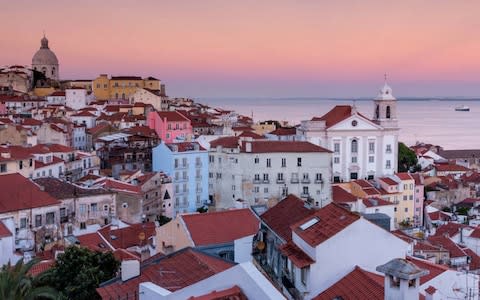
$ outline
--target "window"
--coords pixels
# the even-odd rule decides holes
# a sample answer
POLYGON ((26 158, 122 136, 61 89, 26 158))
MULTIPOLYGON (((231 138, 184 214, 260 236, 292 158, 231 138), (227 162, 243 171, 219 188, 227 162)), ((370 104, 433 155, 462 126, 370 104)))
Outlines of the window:
POLYGON ((315 180, 318 181, 322 181, 322 174, 320 173, 316 173, 315 180))
POLYGON ((209 155, 209 162, 212 163, 214 162, 214 156, 213 155, 209 155))
POLYGON ((284 179, 283 173, 278 173, 277 176, 277 180, 281 181, 285 180, 284 179))
POLYGON ((333 179, 334 183, 339 183, 340 181, 340 177, 338 176, 334 176, 333 179))
POLYGON ((98 208, 97 203, 93 203, 90 205, 91 211, 92 212, 97 212, 98 208))
POLYGON ((86 210, 86 204, 80 204, 79 207, 80 214, 85 214, 86 210))
POLYGON ((20 228, 22 229, 27 227, 27 219, 25 218, 21 218, 20 221, 20 228))
POLYGON ((178 168, 179 165, 178 160, 179 159, 175 159, 174 162, 174 167, 177 168, 178 168))
POLYGON ((409 195, 409 200, 413 200, 413 195, 409 195))
POLYGON ((254 163, 257 164, 259 163, 259 158, 257 157, 255 158, 254 159, 254 163))
POLYGON ((375 153, 375 143, 373 142, 369 142, 369 153, 371 154, 375 153))
POLYGON ((301 269, 300 270, 300 278, 302 281, 303 285, 307 286, 307 268, 303 268, 301 269))
POLYGON ((386 109, 386 118, 389 119, 391 118, 391 110, 390 106, 387 106, 386 109))
POLYGON ((340 153, 340 143, 334 143, 334 153, 338 153, 336 154, 340 153))
POLYGON ((51 213, 46 213, 46 224, 54 224, 55 222, 55 213, 53 212, 49 212, 51 213))
POLYGON ((267 194, 268 194, 268 187, 265 187, 264 189, 264 193, 267 194))
POLYGON ((236 187, 235 185, 232 185, 232 190, 235 191, 236 187))
POLYGON ((85 222, 81 222, 80 225, 80 229, 86 229, 86 223, 85 222))
POLYGON ((334 164, 339 164, 340 162, 340 158, 338 157, 334 157, 334 164))
POLYGON ((388 144, 386 146, 386 153, 391 153, 392 151, 391 146, 392 145, 388 144))
POLYGON ((19 168, 20 170, 23 169, 23 162, 21 159, 19 162, 19 168))
POLYGON ((369 156, 369 163, 374 163, 374 156, 369 156))
POLYGON ((408 199, 407 195, 404 195, 403 198, 404 201, 408 200, 408 199))
POLYGON ((408 190, 408 185, 406 184, 403 185, 404 190, 408 190))
POLYGON ((29 167, 32 167, 33 165, 33 159, 29 159, 29 167))
POLYGON ((354 172, 350 173, 350 178, 351 180, 355 180, 358 179, 358 173, 354 172))
POLYGON ((309 190, 308 186, 303 186, 303 193, 304 195, 308 195, 309 194, 309 190))
POLYGON ((358 141, 355 139, 351 141, 351 152, 353 153, 357 153, 358 151, 358 141))
POLYGON ((391 161, 390 160, 386 160, 386 169, 390 169, 391 167, 391 161))
POLYGON ((303 158, 299 157, 297 159, 297 166, 300 167, 302 166, 302 159, 303 158))
POLYGON ((255 174, 254 176, 254 180, 257 181, 261 180, 260 179, 260 174, 255 174))
POLYGON ((353 156, 351 160, 352 163, 357 163, 357 157, 355 156, 353 156))
POLYGON ((109 210, 109 205, 104 205, 103 208, 104 212, 108 212, 109 210))
POLYGON ((307 173, 303 173, 303 180, 308 180, 309 178, 309 174, 307 173))
POLYGON ((269 167, 267 168, 271 167, 271 159, 269 158, 267 158, 266 163, 266 167, 269 167))
POLYGON ((282 158, 281 161, 281 167, 286 167, 286 158, 282 158))
POLYGON ((405 208, 405 212, 408 212, 408 208, 405 208))
POLYGON ((397 207, 394 207, 394 212, 397 212, 397 207))
POLYGON ((265 173, 263 175, 263 179, 264 181, 268 181, 269 179, 269 174, 265 173))
POLYGON ((0 164, 0 173, 8 172, 7 171, 7 165, 5 164, 0 164))
POLYGON ((39 227, 42 226, 42 215, 36 215, 35 218, 35 227, 39 227))
POLYGON ((256 186, 255 185, 254 190, 255 193, 259 193, 259 188, 260 187, 256 186))

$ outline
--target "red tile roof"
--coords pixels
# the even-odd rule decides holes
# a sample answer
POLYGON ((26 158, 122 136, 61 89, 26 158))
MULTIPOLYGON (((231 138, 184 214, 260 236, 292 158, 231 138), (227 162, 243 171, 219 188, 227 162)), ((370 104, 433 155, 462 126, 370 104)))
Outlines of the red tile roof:
POLYGON ((228 243, 240 238, 256 234, 259 229, 259 221, 252 211, 249 209, 236 209, 217 212, 197 214, 187 214, 181 216, 186 226, 195 245, 196 246, 201 246, 228 243))
POLYGON ((96 115, 86 110, 83 110, 75 114, 71 115, 71 117, 96 117, 96 115))
POLYGON ((413 263, 418 267, 421 269, 425 269, 429 271, 429 274, 425 275, 420 278, 420 284, 423 285, 424 283, 429 281, 446 271, 450 270, 447 266, 436 264, 429 261, 418 258, 407 256, 407 260, 413 263))
POLYGON ((10 231, 2 221, 0 221, 0 239, 3 238, 12 236, 12 233, 10 231))
POLYGON ((252 131, 246 131, 242 132, 239 136, 238 134, 238 137, 250 137, 254 139, 266 139, 262 136, 257 134, 252 131))
POLYGON ((58 199, 67 199, 72 198, 87 197, 95 195, 107 194, 111 194, 113 193, 105 189, 97 188, 84 188, 75 185, 69 182, 57 178, 50 177, 46 178, 38 178, 34 180, 36 184, 43 187, 45 192, 58 199))
POLYGON ((93 233, 85 234, 84 235, 76 236, 76 237, 80 243, 80 246, 87 248, 93 251, 97 251, 101 252, 112 251, 114 250, 101 236, 98 231, 93 233))
POLYGON ((271 153, 280 152, 284 153, 287 152, 291 153, 300 152, 320 152, 331 153, 331 151, 329 150, 306 141, 283 141, 261 140, 256 140, 248 142, 243 140, 241 148, 242 152, 261 153, 271 153), (247 143, 251 143, 251 151, 247 151, 246 146, 247 143))
POLYGON ((104 178, 106 179, 101 181, 95 186, 101 186, 108 189, 122 191, 133 193, 140 193, 141 191, 140 187, 135 185, 116 180, 109 178, 104 178))
POLYGON ((449 222, 447 223, 440 226, 436 229, 435 236, 442 236, 446 235, 450 237, 452 237, 457 234, 458 234, 460 229, 463 228, 467 228, 465 227, 472 228, 464 224, 449 222))
POLYGON ((269 132, 269 134, 274 135, 281 136, 296 135, 296 128, 294 127, 290 127, 288 128, 284 127, 280 127, 271 132, 269 132))
POLYGON ((43 122, 42 121, 31 118, 26 118, 24 119, 23 119, 21 124, 24 126, 39 126, 43 124, 43 122))
POLYGON ((230 136, 228 137, 224 137, 216 139, 210 142, 210 146, 211 148, 215 148, 219 146, 221 146, 225 148, 235 148, 239 147, 239 142, 240 138, 235 136, 230 136))
POLYGON ((358 185, 363 188, 370 188, 374 187, 371 183, 366 180, 360 179, 361 180, 356 180, 352 182, 358 185))
POLYGON ((60 202, 45 192, 40 190, 38 186, 28 179, 17 173, 0 176, 0 185, 2 188, 0 195, 0 213, 4 213, 9 212, 27 209, 48 206, 61 204, 60 202), (15 198, 15 202, 11 200, 15 198))
POLYGON ((292 238, 291 230, 290 226, 302 219, 315 213, 315 209, 307 208, 304 201, 291 194, 261 215, 260 218, 279 236, 286 241, 290 241, 292 238))
POLYGON ((306 253, 295 244, 291 241, 289 241, 279 247, 280 252, 285 256, 292 261, 293 264, 299 268, 302 268, 310 265, 314 263, 315 263, 315 261, 309 257, 306 253))
POLYGON ((315 117, 310 120, 315 121, 325 121, 326 126, 327 128, 332 126, 346 119, 351 116, 351 106, 349 105, 338 105, 321 117, 315 117))
POLYGON ((463 257, 467 256, 465 252, 456 244, 449 238, 445 236, 432 236, 427 239, 427 240, 434 245, 440 246, 446 249, 450 252, 450 257, 453 258, 463 257))
POLYGON ((388 177, 383 177, 378 179, 382 181, 386 184, 390 186, 397 186, 398 184, 399 183, 394 180, 388 177))
POLYGON ((127 227, 116 229, 112 229, 111 225, 106 226, 102 228, 98 231, 106 241, 116 249, 123 248, 121 249, 126 249, 134 246, 145 245, 150 237, 155 236, 155 222, 147 222, 145 223, 131 224, 127 227), (144 237, 143 242, 140 238, 141 233, 144 233, 144 237))
POLYGON ((193 284, 232 267, 234 263, 206 254, 191 248, 185 248, 171 254, 149 262, 141 267, 141 275, 132 279, 122 282, 120 278, 116 278, 101 285, 97 291, 103 299, 125 299, 127 294, 131 297, 138 296, 138 292, 139 284, 143 282, 151 282, 159 286, 172 292, 193 284))
POLYGON ((357 266, 352 271, 320 294, 313 298, 313 300, 324 300, 341 299, 345 300, 368 299, 373 299, 384 300, 384 276, 369 272, 357 266))
POLYGON ((202 147, 199 143, 195 142, 183 142, 179 143, 169 143, 165 145, 171 149, 176 149, 177 152, 198 151, 205 151, 206 149, 202 147), (198 147, 198 150, 195 150, 195 147, 198 147))
POLYGON ((396 176, 400 178, 402 180, 414 180, 414 178, 410 175, 412 174, 404 172, 402 173, 397 173, 396 176))
POLYGON ((162 111, 160 112, 156 112, 157 114, 162 120, 166 118, 167 120, 167 122, 177 122, 186 121, 190 122, 190 120, 182 114, 176 111, 162 111))
POLYGON ((447 221, 451 219, 451 218, 449 215, 442 211, 436 211, 434 212, 428 213, 430 220, 435 221, 439 220, 443 221, 447 221))
POLYGON ((33 267, 29 270, 28 274, 35 277, 36 276, 52 268, 55 264, 55 259, 52 259, 48 260, 39 262, 32 266, 33 267))
POLYGON ((439 164, 435 165, 436 172, 466 172, 471 170, 463 166, 454 164, 439 164))
POLYGON ((357 197, 354 195, 350 193, 341 187, 339 186, 332 186, 332 198, 333 202, 340 203, 351 202, 355 202, 357 201, 357 197))
POLYGON ((345 209, 333 203, 332 203, 318 210, 312 215, 303 219, 291 226, 292 230, 302 239, 308 244, 313 247, 315 247, 338 233, 353 223, 360 219, 360 216, 345 209), (307 222, 316 218, 318 221, 304 230, 303 231, 300 227, 307 222))
POLYGON ((193 296, 188 298, 188 300, 246 300, 248 299, 237 285, 236 285, 231 288, 219 291, 213 291, 210 293, 204 295, 198 296, 193 296))
POLYGON ((480 239, 480 228, 478 225, 471 233, 469 237, 474 238, 480 239))
POLYGON ((368 197, 370 198, 366 198, 362 199, 363 204, 367 207, 373 207, 389 205, 394 205, 394 203, 392 203, 377 197, 368 197))

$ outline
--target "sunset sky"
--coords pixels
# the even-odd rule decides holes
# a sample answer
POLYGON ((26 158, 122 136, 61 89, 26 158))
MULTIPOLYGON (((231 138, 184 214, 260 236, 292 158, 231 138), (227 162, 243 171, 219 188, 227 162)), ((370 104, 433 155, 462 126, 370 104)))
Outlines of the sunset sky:
POLYGON ((385 1, 280 1, 224 1, 155 1, 3 1, 0 12, 0 65, 31 63, 31 58, 40 45, 43 29, 60 62, 60 75, 62 79, 93 79, 99 74, 155 76, 163 80, 170 96, 210 97, 237 96, 287 97, 302 96, 337 97, 373 97, 383 82, 383 75, 386 71, 396 96, 480 96, 480 1, 385 1))

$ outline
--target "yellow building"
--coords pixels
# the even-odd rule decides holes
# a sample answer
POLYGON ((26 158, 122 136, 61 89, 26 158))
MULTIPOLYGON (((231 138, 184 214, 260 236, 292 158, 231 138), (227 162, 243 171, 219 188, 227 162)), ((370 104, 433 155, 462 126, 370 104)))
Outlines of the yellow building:
POLYGON ((142 79, 141 77, 137 76, 113 76, 109 79, 107 74, 102 74, 93 81, 92 87, 94 95, 98 99, 128 99, 140 88, 147 88, 153 90, 161 90, 163 87, 161 83, 158 79, 151 77, 146 78, 142 79))
POLYGON ((395 209, 395 225, 404 222, 411 224, 414 220, 415 188, 415 180, 407 173, 399 173, 392 177, 379 178, 379 184, 384 192, 382 196, 383 199, 396 204, 395 209))

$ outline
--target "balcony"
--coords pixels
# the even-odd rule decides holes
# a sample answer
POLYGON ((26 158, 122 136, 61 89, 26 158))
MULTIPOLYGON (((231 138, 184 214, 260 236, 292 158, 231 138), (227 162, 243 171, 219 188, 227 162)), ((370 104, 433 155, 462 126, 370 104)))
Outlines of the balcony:
POLYGON ((262 183, 267 184, 271 183, 270 182, 270 180, 268 179, 264 179, 263 178, 262 183))
POLYGON ((315 179, 314 183, 315 181, 315 184, 323 184, 323 179, 315 179))
POLYGON ((278 179, 276 180, 277 184, 284 184, 285 182, 285 180, 283 179, 278 179))
POLYGON ((260 184, 262 181, 259 179, 254 179, 253 182, 255 184, 260 184))
POLYGON ((301 198, 309 198, 310 197, 309 193, 306 193, 302 192, 301 194, 301 198))
POLYGON ((299 179, 297 178, 291 178, 291 183, 294 184, 298 184, 299 183, 299 179))
POLYGON ((180 164, 173 167, 178 170, 182 169, 186 169, 188 168, 188 164, 180 164))
POLYGON ((301 181, 302 184, 310 184, 311 182, 309 178, 303 178, 301 181))

